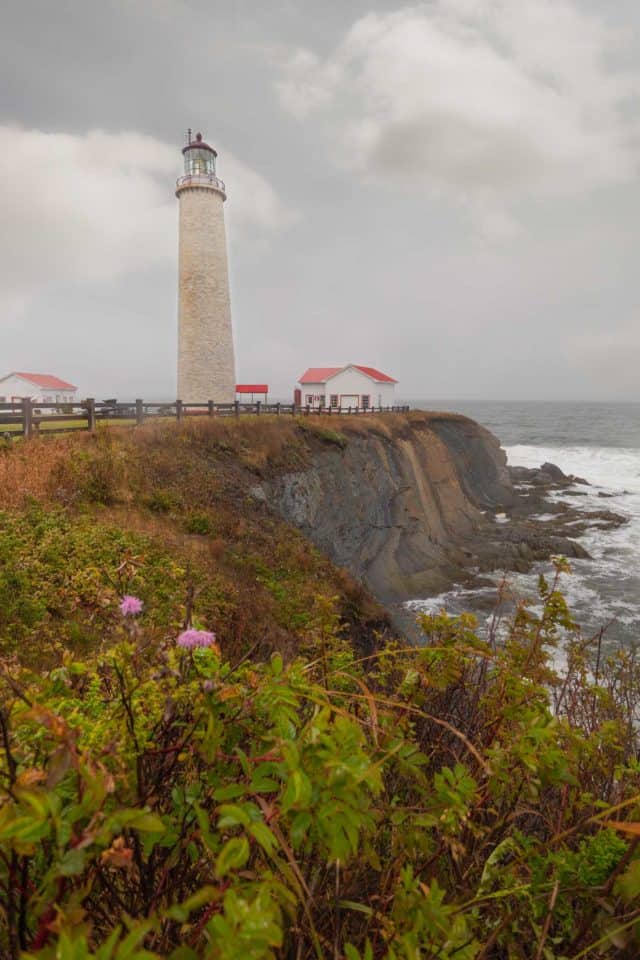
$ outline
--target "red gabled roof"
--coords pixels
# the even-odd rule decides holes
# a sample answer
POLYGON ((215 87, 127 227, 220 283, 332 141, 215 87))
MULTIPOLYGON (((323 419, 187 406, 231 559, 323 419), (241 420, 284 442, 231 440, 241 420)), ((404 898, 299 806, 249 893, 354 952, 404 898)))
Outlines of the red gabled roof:
POLYGON ((355 367, 370 378, 378 382, 384 382, 397 383, 397 380, 383 373, 375 368, 356 364, 355 367))
POLYGON ((236 393, 241 394, 268 394, 268 384, 238 384, 236 387, 236 393))
POLYGON ((398 381, 391 377, 372 367, 356 364, 349 364, 339 367, 332 367, 310 368, 302 375, 298 382, 302 384, 311 383, 324 383, 333 376, 351 366, 358 370, 373 380, 377 382, 397 383, 398 381))
POLYGON ((318 368, 309 368, 301 377, 298 382, 302 384, 307 383, 323 383, 332 376, 344 369, 343 367, 322 367, 318 368))
POLYGON ((71 390, 75 391, 77 387, 55 376, 47 374, 39 374, 14 371, 11 375, 18 376, 34 384, 46 389, 56 389, 71 390))

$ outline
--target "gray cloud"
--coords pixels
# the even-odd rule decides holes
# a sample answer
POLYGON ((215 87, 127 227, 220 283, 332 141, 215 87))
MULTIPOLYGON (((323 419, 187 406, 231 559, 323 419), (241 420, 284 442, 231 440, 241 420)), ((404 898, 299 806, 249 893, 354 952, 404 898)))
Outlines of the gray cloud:
POLYGON ((79 383, 85 394, 171 396, 175 388, 177 210, 173 190, 185 127, 201 127, 219 149, 220 173, 227 183, 232 296, 240 379, 268 380, 275 392, 287 397, 304 366, 358 359, 397 375, 404 397, 637 398, 640 287, 635 254, 640 216, 637 59, 640 10, 627 0, 611 5, 602 0, 442 0, 402 7, 384 0, 276 0, 268 5, 252 0, 111 0, 80 4, 75 0, 9 0, 0 42, 0 367, 51 371, 79 383))
POLYGON ((622 109, 640 90, 640 73, 631 74, 611 64, 610 57, 623 44, 619 32, 565 0, 437 0, 386 13, 371 13, 354 23, 329 57, 321 61, 312 52, 296 49, 287 59, 276 87, 283 106, 300 120, 325 108, 329 116, 325 126, 333 140, 337 136, 349 146, 341 160, 355 171, 376 179, 442 189, 482 210, 504 207, 526 192, 544 196, 581 192, 603 185, 631 180, 638 171, 638 122, 622 109), (345 92, 350 94, 350 109, 333 111, 336 100, 344 104, 345 92))

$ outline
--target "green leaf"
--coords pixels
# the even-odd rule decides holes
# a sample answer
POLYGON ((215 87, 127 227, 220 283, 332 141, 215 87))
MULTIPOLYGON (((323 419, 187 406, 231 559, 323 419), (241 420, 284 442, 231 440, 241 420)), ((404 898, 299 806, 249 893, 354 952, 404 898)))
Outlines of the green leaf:
POLYGON ((277 841, 273 833, 265 823, 261 822, 256 822, 249 826, 248 831, 267 853, 271 854, 277 845, 277 841))
POLYGON ((82 873, 85 866, 86 858, 86 852, 81 849, 70 849, 65 854, 58 867, 58 873, 62 876, 74 876, 82 873))
POLYGON ((296 769, 290 774, 282 801, 282 808, 284 813, 293 807, 304 808, 308 807, 310 803, 312 794, 312 788, 310 780, 302 770, 296 769))
POLYGON ((244 795, 248 789, 245 785, 233 783, 215 790, 213 796, 216 801, 224 801, 237 798, 244 795))
POLYGON ((140 812, 140 814, 131 820, 128 825, 133 828, 141 832, 160 833, 164 833, 165 829, 165 825, 162 819, 156 814, 144 812, 140 812))
POLYGON ((187 921, 190 913, 213 901, 219 895, 219 891, 214 887, 206 885, 180 904, 176 904, 170 907, 164 912, 163 916, 177 921, 183 923, 187 921))
POLYGON ((280 783, 272 778, 266 777, 258 778, 260 777, 254 777, 251 782, 250 788, 252 793, 272 793, 278 791, 280 787, 280 783))
POLYGON ((219 809, 219 817, 217 825, 219 830, 223 830, 228 827, 241 825, 246 827, 250 822, 250 818, 247 812, 237 805, 232 805, 224 804, 219 809))
POLYGON ((374 910, 368 905, 349 900, 340 900, 339 905, 343 908, 363 913, 368 916, 373 916, 374 910))
POLYGON ((221 878, 227 875, 230 871, 242 867, 247 861, 249 857, 249 844, 246 837, 235 837, 226 842, 216 860, 215 869, 215 877, 221 878))
POLYGON ((306 811, 300 811, 294 818, 290 830, 290 836, 294 848, 298 848, 304 839, 308 830, 312 823, 312 816, 306 811))
POLYGON ((620 896, 626 903, 630 903, 640 896, 640 860, 634 860, 627 868, 617 880, 614 888, 616 895, 620 896))
POLYGON ((154 927, 154 920, 137 921, 137 923, 121 943, 116 953, 116 960, 142 960, 142 958, 149 958, 157 956, 145 950, 139 951, 136 949, 141 942, 154 927))

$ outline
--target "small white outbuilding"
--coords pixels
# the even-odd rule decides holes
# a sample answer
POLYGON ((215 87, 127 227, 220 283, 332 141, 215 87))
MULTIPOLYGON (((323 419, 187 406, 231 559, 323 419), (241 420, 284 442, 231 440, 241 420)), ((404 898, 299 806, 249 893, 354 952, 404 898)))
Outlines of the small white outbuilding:
POLYGON ((45 374, 18 372, 12 372, 0 379, 0 403, 9 403, 19 401, 25 397, 30 397, 34 403, 73 403, 77 401, 77 387, 53 375, 45 374))
POLYGON ((301 404, 314 408, 352 408, 369 409, 373 407, 385 407, 394 405, 394 393, 397 382, 394 378, 373 367, 352 363, 339 367, 311 367, 298 379, 301 386, 301 404))

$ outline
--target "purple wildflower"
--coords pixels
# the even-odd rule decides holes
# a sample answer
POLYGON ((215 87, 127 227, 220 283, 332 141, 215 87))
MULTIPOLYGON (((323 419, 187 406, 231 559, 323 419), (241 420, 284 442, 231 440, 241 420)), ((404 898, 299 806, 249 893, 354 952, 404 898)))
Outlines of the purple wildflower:
POLYGON ((121 613, 125 616, 134 616, 140 614, 143 608, 143 602, 137 597, 130 595, 125 595, 122 600, 119 606, 121 613))
POLYGON ((192 629, 187 629, 180 634, 177 639, 177 643, 181 648, 192 650, 196 648, 212 647, 216 647, 216 637, 214 633, 192 629))

